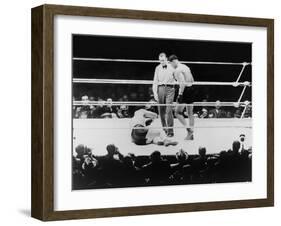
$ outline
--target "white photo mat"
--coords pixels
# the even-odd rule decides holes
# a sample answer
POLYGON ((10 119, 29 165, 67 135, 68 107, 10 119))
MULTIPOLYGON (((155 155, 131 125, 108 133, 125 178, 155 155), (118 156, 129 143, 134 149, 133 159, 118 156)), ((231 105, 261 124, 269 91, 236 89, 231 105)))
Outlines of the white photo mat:
POLYGON ((267 154, 267 88, 267 28, 256 27, 221 25, 175 22, 156 21, 89 17, 65 16, 57 15, 54 22, 54 62, 54 211, 67 210, 135 206, 171 204, 218 201, 253 199, 266 198, 267 192, 267 168, 266 164, 267 154), (246 42, 252 42, 252 72, 253 132, 252 137, 253 143, 252 182, 246 183, 235 183, 168 186, 102 189, 72 191, 71 177, 72 149, 72 95, 71 91, 72 83, 72 34, 103 35, 183 39, 246 42))

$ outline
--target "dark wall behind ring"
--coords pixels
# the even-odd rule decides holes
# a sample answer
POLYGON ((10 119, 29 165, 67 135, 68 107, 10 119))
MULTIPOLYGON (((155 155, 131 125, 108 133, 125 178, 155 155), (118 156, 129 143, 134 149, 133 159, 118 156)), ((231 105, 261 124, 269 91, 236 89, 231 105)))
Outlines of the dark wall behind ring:
MULTIPOLYGON (((180 60, 194 61, 231 62, 252 62, 252 47, 251 43, 189 40, 125 37, 82 35, 73 35, 73 57, 132 59, 157 60, 159 52, 166 52, 167 55, 176 54, 180 60)), ((73 61, 73 78, 96 78, 127 79, 152 80, 156 63, 103 62, 87 61, 73 61)), ((190 67, 196 81, 218 81, 231 82, 235 81, 241 69, 241 66, 231 65, 213 65, 189 64, 190 67)), ((237 100, 241 92, 241 88, 223 87, 197 87, 199 94, 198 100, 204 98, 204 92, 212 92, 208 95, 213 100, 225 98, 224 101, 233 101, 237 100)), ((74 95, 78 98, 85 93, 89 92, 84 90, 91 90, 90 85, 76 84, 73 87, 74 95)), ((247 66, 241 78, 241 81, 252 81, 252 74, 251 66, 247 66)), ((242 99, 247 100, 251 100, 251 93, 249 88, 242 99)))

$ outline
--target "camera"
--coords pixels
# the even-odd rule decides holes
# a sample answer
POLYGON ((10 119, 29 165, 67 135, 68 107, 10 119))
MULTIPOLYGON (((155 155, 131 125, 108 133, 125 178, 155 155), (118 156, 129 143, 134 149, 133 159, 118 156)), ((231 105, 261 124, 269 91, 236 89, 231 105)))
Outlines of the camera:
POLYGON ((241 134, 239 135, 240 141, 242 144, 245 140, 245 134, 241 134))

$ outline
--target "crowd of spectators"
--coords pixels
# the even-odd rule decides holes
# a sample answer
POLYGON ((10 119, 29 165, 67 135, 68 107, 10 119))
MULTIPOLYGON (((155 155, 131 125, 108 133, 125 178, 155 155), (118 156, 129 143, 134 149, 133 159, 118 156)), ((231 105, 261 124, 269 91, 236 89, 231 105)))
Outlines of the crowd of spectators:
POLYGON ((92 150, 83 145, 78 145, 73 155, 72 172, 73 179, 72 181, 73 189, 111 188, 117 187, 121 187, 167 185, 194 184, 216 183, 237 182, 247 182, 252 180, 252 152, 251 148, 245 149, 241 141, 234 141, 231 149, 222 151, 217 154, 207 154, 206 147, 200 147, 197 155, 189 155, 186 150, 181 149, 174 155, 162 155, 159 151, 155 151, 149 156, 136 156, 133 154, 123 155, 115 145, 109 144, 106 148, 107 154, 103 156, 98 156, 94 154, 92 150))
MULTIPOLYGON (((92 96, 88 97, 88 95, 84 95, 78 100, 85 104, 77 106, 73 105, 73 118, 129 118, 133 116, 135 110, 134 106, 123 105, 115 106, 117 105, 112 105, 112 101, 116 101, 111 98, 103 99, 100 97, 96 98, 92 96), (88 105, 89 101, 97 101, 100 103, 97 105, 88 105)), ((219 105, 212 107, 194 107, 194 116, 198 118, 240 118, 245 107, 224 107, 219 105)), ((244 113, 243 118, 251 118, 252 112, 251 104, 249 105, 244 113)), ((116 100, 122 102, 133 101, 136 99, 131 99, 126 95, 116 100)), ((154 101, 153 96, 149 96, 151 97, 145 100, 145 101, 149 102, 154 101)), ((153 107, 153 110, 158 113, 157 107, 153 107)), ((207 99, 203 99, 202 102, 207 102, 207 99)), ((187 118, 187 112, 184 112, 184 114, 187 118)), ((78 99, 73 98, 74 101, 78 99)))

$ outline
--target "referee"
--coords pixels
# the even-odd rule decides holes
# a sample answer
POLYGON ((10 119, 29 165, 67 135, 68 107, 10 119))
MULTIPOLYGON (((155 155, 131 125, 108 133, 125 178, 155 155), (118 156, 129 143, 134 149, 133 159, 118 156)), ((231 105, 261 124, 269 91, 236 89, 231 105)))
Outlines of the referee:
MULTIPOLYGON (((153 84, 153 91, 155 100, 160 104, 172 104, 174 99, 175 93, 175 88, 173 84, 169 84, 175 82, 174 73, 174 69, 168 62, 168 61, 167 57, 165 53, 160 53, 159 56, 159 63, 160 63, 155 69, 153 84)), ((162 127, 163 127, 165 132, 168 137, 173 137, 174 135, 173 124, 174 126, 174 119, 172 110, 172 106, 159 106, 159 113, 161 121, 162 127)))

